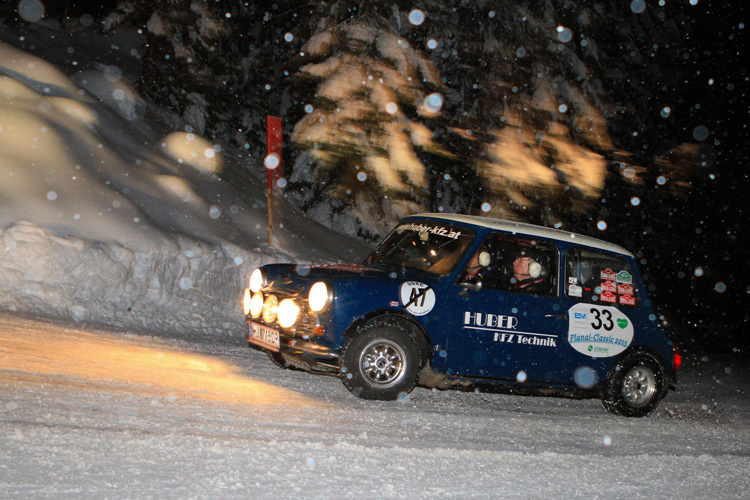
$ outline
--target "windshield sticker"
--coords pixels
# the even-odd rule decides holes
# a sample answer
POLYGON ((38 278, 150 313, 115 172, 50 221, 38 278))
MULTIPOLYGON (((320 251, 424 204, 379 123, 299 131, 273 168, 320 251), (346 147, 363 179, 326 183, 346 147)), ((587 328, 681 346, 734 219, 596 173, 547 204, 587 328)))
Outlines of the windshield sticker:
POLYGON ((616 280, 619 283, 623 283, 632 284, 632 275, 625 270, 621 270, 617 275, 616 280))
POLYGON ((606 292, 615 293, 617 292, 617 287, 614 281, 605 281, 601 283, 601 291, 602 293, 606 292))
POLYGON ((399 297, 402 305, 407 311, 416 316, 422 316, 428 314, 434 308, 435 302, 435 294, 433 290, 429 285, 419 282, 412 281, 401 284, 399 292, 399 297))
POLYGON ((454 231, 442 226, 434 226, 412 223, 403 225, 398 228, 398 232, 409 231, 415 231, 419 233, 428 233, 453 239, 457 239, 461 236, 461 231, 454 231))
POLYGON ((625 350, 631 343, 634 333, 632 322, 624 313, 615 307, 605 306, 594 306, 589 304, 579 303, 569 309, 569 321, 568 342, 576 351, 595 358, 616 356, 625 350))
POLYGON ((616 303, 617 299, 617 297, 614 293, 608 292, 604 292, 600 294, 600 298, 602 302, 615 303, 616 303))
POLYGON ((634 290, 632 286, 628 284, 619 284, 618 286, 618 290, 617 290, 620 295, 626 295, 630 296, 634 295, 634 290))
POLYGON ((600 279, 603 281, 616 281, 617 277, 617 275, 612 269, 608 268, 606 269, 601 271, 600 275, 600 279))
POLYGON ((569 287, 568 291, 568 295, 574 297, 582 297, 583 292, 583 288, 582 287, 577 285, 571 284, 569 287))
POLYGON ((634 296, 630 295, 621 295, 619 298, 619 303, 623 305, 627 305, 634 306, 636 305, 636 301, 634 296))

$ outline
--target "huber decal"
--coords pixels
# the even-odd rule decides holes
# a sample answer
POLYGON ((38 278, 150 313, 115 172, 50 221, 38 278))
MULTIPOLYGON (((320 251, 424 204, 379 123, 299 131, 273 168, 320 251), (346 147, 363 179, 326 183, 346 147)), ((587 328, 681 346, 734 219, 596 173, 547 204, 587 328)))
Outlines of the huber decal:
POLYGON ((416 316, 422 316, 428 314, 433 308, 435 304, 435 293, 429 285, 420 282, 410 281, 402 284, 399 291, 399 297, 402 305, 407 311, 416 316))
POLYGON ((569 322, 568 341, 575 350, 589 356, 596 357, 611 357, 623 352, 631 343, 634 332, 632 323, 624 313, 615 307, 579 303, 569 309, 569 322))

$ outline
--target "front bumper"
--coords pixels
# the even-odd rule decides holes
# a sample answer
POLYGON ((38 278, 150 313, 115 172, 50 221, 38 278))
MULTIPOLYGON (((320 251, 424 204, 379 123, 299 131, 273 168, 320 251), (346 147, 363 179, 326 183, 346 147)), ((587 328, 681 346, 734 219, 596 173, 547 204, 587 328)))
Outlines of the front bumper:
POLYGON ((339 371, 339 352, 312 340, 291 336, 278 329, 278 346, 256 338, 252 337, 252 323, 266 327, 261 323, 255 322, 247 319, 247 339, 250 346, 268 351, 280 353, 290 364, 299 368, 312 370, 339 371), (302 363, 295 362, 300 360, 302 363))

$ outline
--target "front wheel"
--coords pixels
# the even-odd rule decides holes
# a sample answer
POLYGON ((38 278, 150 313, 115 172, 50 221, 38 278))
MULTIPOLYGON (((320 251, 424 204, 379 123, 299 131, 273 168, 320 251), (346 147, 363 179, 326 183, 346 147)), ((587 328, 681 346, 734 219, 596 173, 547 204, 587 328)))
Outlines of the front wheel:
POLYGON ((347 340, 342 351, 340 377, 345 386, 354 394, 364 399, 385 400, 394 400, 403 394, 408 394, 414 387, 418 378, 420 366, 418 347, 407 332, 396 325, 376 324, 367 325, 357 334, 347 340))
POLYGON ((657 361, 650 355, 643 353, 637 353, 626 358, 618 363, 606 382, 602 401, 605 408, 615 414, 630 417, 642 417, 651 413, 657 406, 662 396, 663 388, 663 373, 657 361))

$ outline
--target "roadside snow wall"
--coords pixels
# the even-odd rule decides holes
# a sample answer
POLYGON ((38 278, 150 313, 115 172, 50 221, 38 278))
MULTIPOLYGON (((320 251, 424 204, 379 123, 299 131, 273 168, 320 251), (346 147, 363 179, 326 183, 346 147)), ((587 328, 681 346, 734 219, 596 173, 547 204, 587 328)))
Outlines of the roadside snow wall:
POLYGON ((127 328, 164 331, 176 333, 237 336, 243 327, 241 296, 249 273, 255 267, 274 258, 244 251, 236 247, 216 247, 183 237, 166 240, 163 247, 146 252, 132 250, 118 244, 96 244, 76 238, 63 238, 52 235, 33 222, 19 221, 0 233, 0 307, 10 310, 112 325, 127 328))

